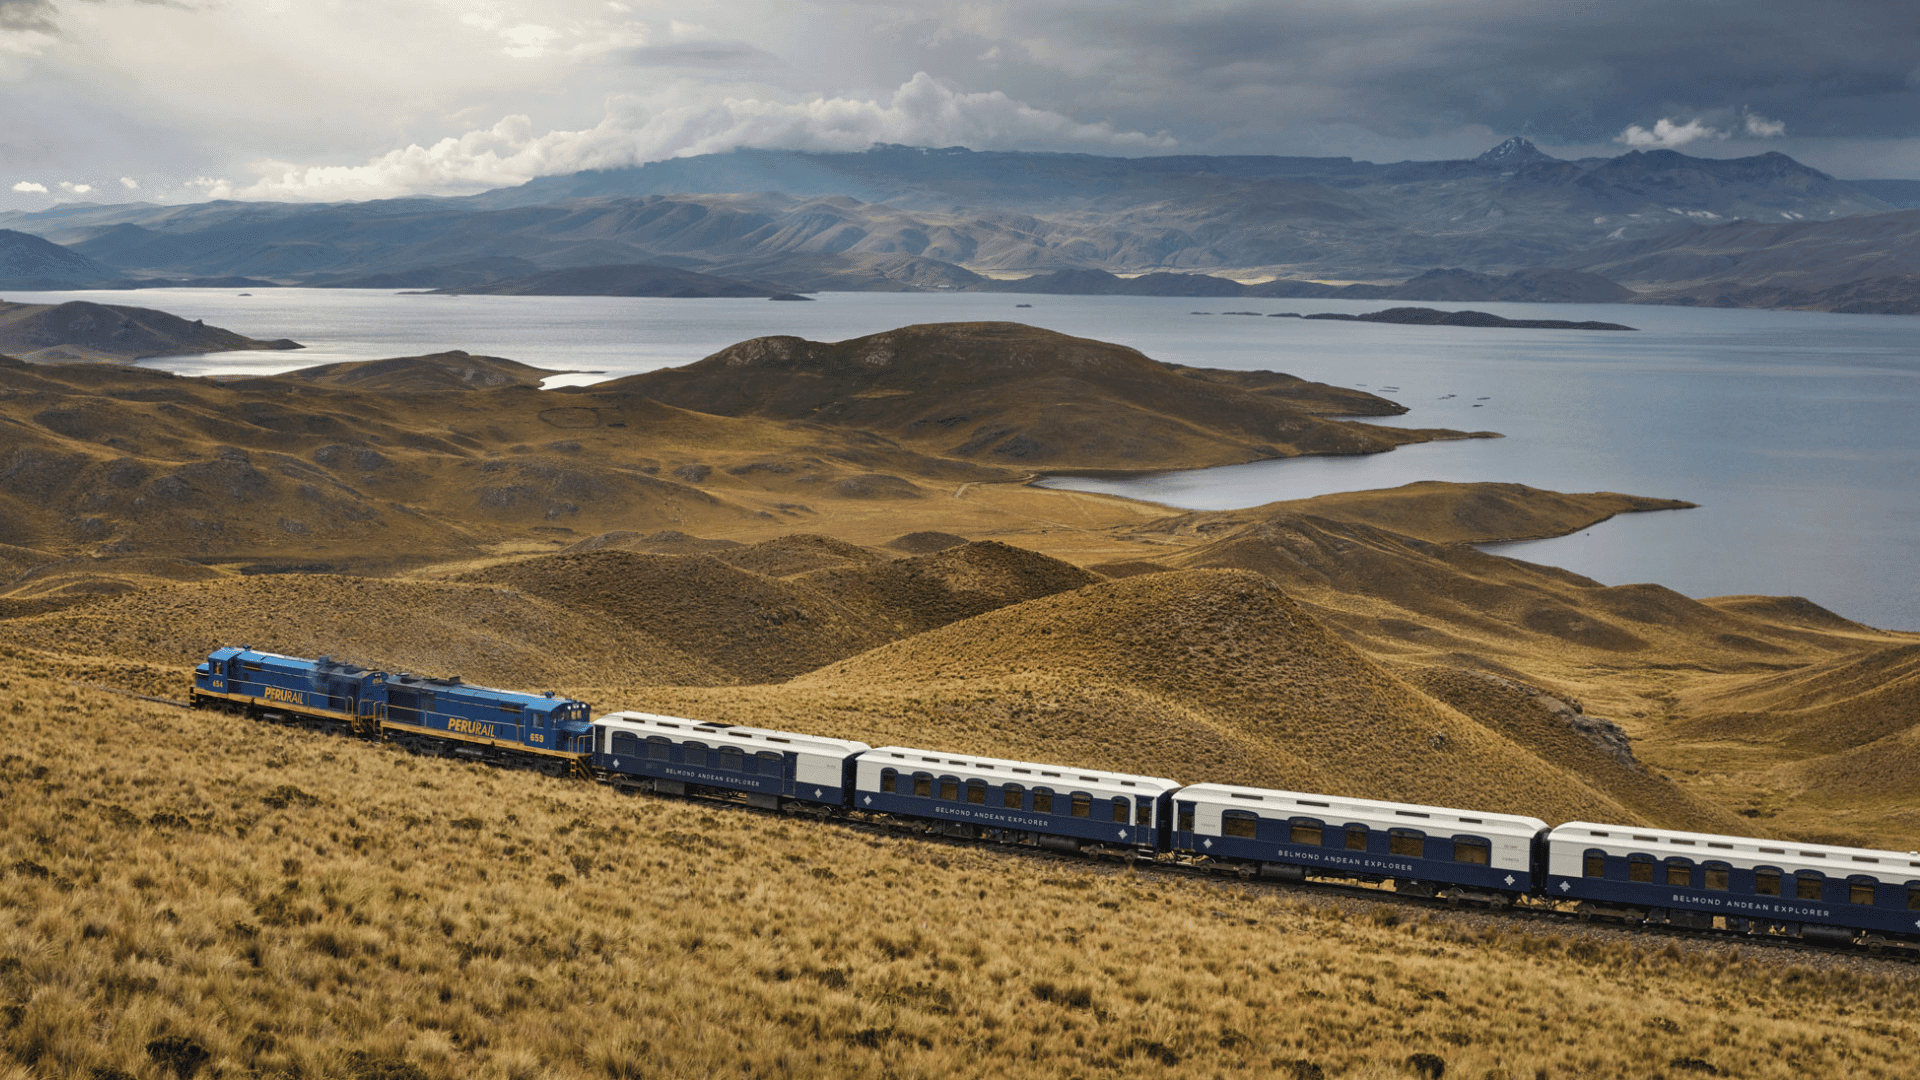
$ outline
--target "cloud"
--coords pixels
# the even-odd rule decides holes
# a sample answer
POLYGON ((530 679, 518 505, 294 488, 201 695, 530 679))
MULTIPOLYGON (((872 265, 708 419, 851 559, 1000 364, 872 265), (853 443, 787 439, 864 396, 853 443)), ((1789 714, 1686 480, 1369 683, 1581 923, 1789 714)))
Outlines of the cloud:
POLYGON ((1666 118, 1660 118, 1650 130, 1637 125, 1629 125, 1615 140, 1633 147, 1649 147, 1669 149, 1685 145, 1702 138, 1724 139, 1728 137, 1728 133, 1707 125, 1697 119, 1689 120, 1683 124, 1677 124, 1666 118))
POLYGON ((12 186, 13 191, 19 193, 45 194, 49 191, 45 185, 30 181, 19 181, 12 186))
POLYGON ((61 181, 59 187, 75 194, 85 194, 90 192, 94 189, 91 184, 78 183, 67 181, 61 181))
POLYGON ((1703 139, 1725 140, 1740 134, 1762 138, 1784 136, 1786 126, 1783 121, 1772 120, 1750 111, 1744 111, 1724 120, 1698 116, 1681 123, 1665 117, 1657 120, 1651 129, 1631 124, 1613 140, 1637 148, 1671 149, 1703 139))
POLYGON ((625 49, 612 54, 614 59, 635 67, 765 68, 779 63, 778 58, 763 50, 742 42, 687 42, 625 49))
POLYGON ((139 188, 139 182, 131 177, 123 176, 119 178, 119 182, 126 190, 135 190, 139 188))
POLYGON ((961 93, 919 72, 885 101, 837 97, 785 103, 750 97, 708 101, 676 100, 654 109, 638 99, 618 99, 602 121, 590 129, 535 134, 526 116, 510 116, 489 128, 442 140, 430 146, 410 145, 352 167, 259 162, 248 167, 260 179, 241 188, 224 179, 202 178, 190 182, 215 198, 351 200, 400 196, 412 193, 466 191, 517 184, 541 175, 635 166, 649 161, 750 147, 815 151, 858 151, 880 142, 933 146, 962 145, 978 149, 1073 146, 1123 152, 1165 150, 1176 145, 1171 135, 1118 130, 1109 122, 1083 122, 1017 101, 1000 92, 961 93))

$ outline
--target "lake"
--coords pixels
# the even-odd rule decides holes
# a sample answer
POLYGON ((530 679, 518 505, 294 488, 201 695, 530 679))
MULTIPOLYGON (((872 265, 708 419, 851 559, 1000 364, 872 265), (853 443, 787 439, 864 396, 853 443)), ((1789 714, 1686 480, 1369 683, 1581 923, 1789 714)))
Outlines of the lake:
POLYGON ((1185 508, 1218 509, 1424 480, 1509 481, 1563 491, 1609 490, 1694 501, 1699 509, 1624 516, 1569 537, 1492 547, 1514 557, 1558 565, 1613 585, 1651 580, 1696 597, 1740 593, 1802 595, 1851 618, 1887 628, 1920 630, 1920 482, 1920 322, 1907 317, 1597 305, 1453 304, 1512 317, 1610 321, 1640 328, 1633 333, 1401 326, 1256 317, 1223 312, 1361 312, 1393 305, 1371 301, 1014 296, 1007 294, 826 293, 814 302, 575 297, 411 296, 382 291, 261 289, 248 296, 217 290, 20 294, 36 303, 75 299, 158 308, 262 338, 291 337, 309 346, 295 353, 235 353, 148 361, 182 374, 271 373, 314 364, 461 349, 553 368, 604 373, 550 380, 550 384, 588 381, 690 362, 744 338, 779 333, 833 341, 919 322, 1008 319, 1130 345, 1160 360, 1224 368, 1267 369, 1370 390, 1410 407, 1387 424, 1502 431, 1504 439, 1427 444, 1364 457, 1294 459, 1123 480, 1055 478, 1050 486, 1118 493, 1185 508))

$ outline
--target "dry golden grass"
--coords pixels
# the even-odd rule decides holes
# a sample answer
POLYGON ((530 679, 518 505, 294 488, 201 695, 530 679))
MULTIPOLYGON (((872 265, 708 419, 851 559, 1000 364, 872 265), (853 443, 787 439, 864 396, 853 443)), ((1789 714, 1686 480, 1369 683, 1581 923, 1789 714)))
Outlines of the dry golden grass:
POLYGON ((1911 974, 1795 966, 1768 954, 1416 913, 1316 894, 1169 878, 1113 866, 936 845, 406 756, 390 749, 104 696, 66 683, 63 665, 12 655, 0 680, 0 707, 13 737, 0 765, 7 828, 0 847, 0 1076, 160 1078, 205 1056, 201 1076, 420 1078, 1139 1076, 1411 1078, 1414 1054, 1442 1059, 1447 1075, 1510 1079, 1704 1074, 1695 1062, 1753 1080, 1815 1076, 1904 1077, 1919 1004, 1911 974))

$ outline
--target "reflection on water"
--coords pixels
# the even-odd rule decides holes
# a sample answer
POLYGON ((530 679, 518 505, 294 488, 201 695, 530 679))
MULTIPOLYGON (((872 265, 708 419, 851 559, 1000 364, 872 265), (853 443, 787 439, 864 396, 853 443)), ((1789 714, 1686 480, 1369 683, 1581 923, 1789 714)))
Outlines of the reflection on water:
MULTIPOLYGON (((607 378, 691 362, 743 339, 775 333, 834 341, 920 322, 1011 319, 1131 346, 1157 359, 1212 367, 1277 370, 1333 384, 1362 387, 1410 407, 1409 414, 1379 423, 1501 432, 1506 438, 1425 444, 1365 457, 1295 459, 1125 481, 1055 480, 1055 486, 1116 492, 1192 508, 1224 508, 1423 480, 1510 481, 1563 491, 1611 490, 1694 501, 1699 509, 1626 516, 1570 537, 1500 548, 1506 554, 1560 565, 1611 584, 1653 580, 1694 596, 1736 593, 1798 594, 1875 626, 1920 629, 1920 589, 1910 571, 1920 550, 1920 379, 1912 318, 1598 305, 1473 304, 1498 315, 1620 322, 1640 328, 1636 333, 1437 327, 1192 315, 1190 298, 828 293, 810 305, 715 299, 412 296, 366 290, 261 290, 246 298, 219 289, 37 294, 36 302, 74 299, 154 307, 261 338, 291 337, 309 346, 303 352, 226 354, 148 361, 185 374, 266 373, 332 362, 461 350, 567 371, 605 371, 607 378)), ((1325 300, 1235 300, 1240 308, 1270 313, 1375 310, 1381 303, 1325 300)), ((561 376, 549 385, 573 384, 591 376, 561 376)))

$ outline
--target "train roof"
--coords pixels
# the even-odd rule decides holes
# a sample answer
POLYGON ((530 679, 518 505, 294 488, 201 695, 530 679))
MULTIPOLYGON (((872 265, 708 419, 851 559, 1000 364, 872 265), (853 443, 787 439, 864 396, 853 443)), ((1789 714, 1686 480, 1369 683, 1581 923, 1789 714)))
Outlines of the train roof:
POLYGON ((1553 829, 1548 842, 1662 854, 1668 857, 1686 857, 1697 861, 1720 860, 1780 867, 1784 870, 1817 870, 1832 876, 1898 871, 1901 877, 1920 877, 1920 852, 1870 849, 1587 822, 1569 822, 1553 829))
POLYGON ((696 734, 755 743, 769 743, 795 750, 818 751, 836 751, 844 755, 867 751, 871 747, 863 742, 771 729, 766 729, 633 711, 619 711, 598 716, 593 722, 617 730, 670 734, 682 738, 696 734))
POLYGON ((1208 783, 1189 786, 1181 794, 1182 798, 1209 798, 1270 804, 1277 808, 1306 810, 1305 816, 1327 819, 1329 810, 1385 816, 1476 825, 1495 824, 1521 828, 1533 834, 1549 828, 1543 820, 1527 816, 1425 805, 1208 783))
POLYGON ((576 703, 577 699, 562 697, 551 691, 537 693, 507 690, 468 683, 458 676, 438 678, 403 672, 388 676, 388 684, 392 686, 439 691, 455 690, 481 697, 490 697, 535 705, 576 703))
POLYGON ((1171 791, 1182 787, 1178 781, 1159 777, 1097 771, 1070 766, 957 754, 929 749, 889 746, 874 749, 862 755, 862 762, 899 762, 917 771, 936 771, 923 768, 928 765, 945 766, 941 770, 959 776, 958 770, 993 774, 996 779, 1032 784, 1055 780, 1086 785, 1098 785, 1102 788, 1142 788, 1155 792, 1171 791))

